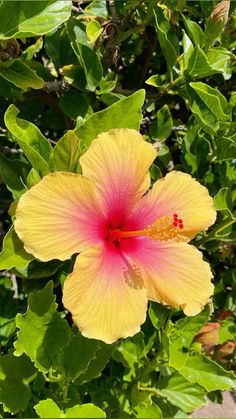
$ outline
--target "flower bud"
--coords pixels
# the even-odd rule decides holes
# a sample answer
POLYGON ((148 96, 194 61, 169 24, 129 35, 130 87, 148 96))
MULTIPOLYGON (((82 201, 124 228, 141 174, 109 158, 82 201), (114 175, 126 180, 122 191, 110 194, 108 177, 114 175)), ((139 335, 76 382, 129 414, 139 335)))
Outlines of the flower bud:
POLYGON ((228 361, 225 358, 233 353, 235 349, 235 344, 233 341, 229 341, 227 342, 217 346, 214 357, 217 360, 225 363, 228 361))
POLYGON ((219 331, 220 324, 217 322, 214 323, 208 322, 203 327, 195 338, 194 340, 201 343, 203 347, 204 350, 208 353, 210 353, 215 345, 217 344, 219 331))
POLYGON ((205 34, 206 41, 206 45, 207 47, 211 46, 221 33, 228 19, 230 4, 230 0, 224 0, 222 1, 216 5, 213 11, 209 17, 206 23, 205 34))

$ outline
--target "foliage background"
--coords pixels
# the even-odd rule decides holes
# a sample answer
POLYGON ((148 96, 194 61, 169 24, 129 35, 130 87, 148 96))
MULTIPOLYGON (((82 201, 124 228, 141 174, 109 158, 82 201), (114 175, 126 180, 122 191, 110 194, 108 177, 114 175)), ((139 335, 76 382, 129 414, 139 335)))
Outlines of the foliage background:
POLYGON ((236 308, 235 247, 235 222, 236 96, 235 90, 236 2, 224 1, 217 7, 217 1, 152 0, 49 1, 1 1, 0 56, 0 200, 2 251, 0 258, 0 417, 146 417, 150 418, 183 417, 206 402, 206 395, 215 402, 221 402, 221 391, 236 386, 233 371, 235 367, 234 343, 236 334, 235 319, 236 308), (11 225, 17 201, 24 192, 51 171, 62 170, 80 172, 79 157, 99 132, 118 127, 138 128, 160 151, 151 172, 153 182, 174 168, 189 173, 208 188, 218 210, 217 223, 206 233, 199 234, 193 242, 210 262, 214 275, 215 293, 213 300, 198 316, 187 318, 179 311, 151 303, 143 330, 131 339, 121 340, 113 345, 83 338, 72 324, 70 316, 61 304, 61 286, 74 261, 41 263, 26 253, 11 225), (194 339, 206 321, 220 322, 219 336, 210 355, 205 354, 201 344, 194 339))

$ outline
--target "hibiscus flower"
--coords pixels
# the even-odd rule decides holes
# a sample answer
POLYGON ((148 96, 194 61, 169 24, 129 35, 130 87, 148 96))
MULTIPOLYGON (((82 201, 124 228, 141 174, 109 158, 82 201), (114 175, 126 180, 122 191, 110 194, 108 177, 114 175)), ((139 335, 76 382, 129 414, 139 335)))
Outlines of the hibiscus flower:
POLYGON ((27 251, 43 262, 53 259, 65 260, 78 253, 73 271, 65 280, 63 292, 63 304, 72 314, 74 321, 84 336, 103 340, 108 343, 136 334, 145 320, 148 299, 172 306, 182 308, 186 315, 195 315, 201 311, 213 292, 212 277, 209 265, 202 258, 202 254, 193 246, 186 243, 194 236, 214 223, 216 214, 212 200, 206 188, 189 175, 178 171, 172 171, 155 183, 150 190, 149 168, 156 156, 156 151, 150 143, 145 142, 140 134, 134 130, 126 129, 115 129, 98 136, 80 159, 83 175, 63 172, 57 172, 47 175, 20 198, 16 212, 15 228, 27 251))

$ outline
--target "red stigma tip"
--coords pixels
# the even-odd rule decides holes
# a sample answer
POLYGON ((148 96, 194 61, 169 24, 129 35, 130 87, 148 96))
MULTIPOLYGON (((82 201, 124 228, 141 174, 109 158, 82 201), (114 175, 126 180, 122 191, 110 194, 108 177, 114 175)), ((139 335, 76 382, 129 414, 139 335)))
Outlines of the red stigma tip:
POLYGON ((178 220, 179 224, 183 224, 183 223, 182 219, 180 219, 178 220))
POLYGON ((178 226, 177 222, 174 221, 173 224, 176 228, 178 226))
POLYGON ((179 224, 179 228, 182 229, 183 229, 183 224, 179 224))
POLYGON ((176 213, 174 214, 173 215, 174 218, 178 218, 178 216, 176 213))

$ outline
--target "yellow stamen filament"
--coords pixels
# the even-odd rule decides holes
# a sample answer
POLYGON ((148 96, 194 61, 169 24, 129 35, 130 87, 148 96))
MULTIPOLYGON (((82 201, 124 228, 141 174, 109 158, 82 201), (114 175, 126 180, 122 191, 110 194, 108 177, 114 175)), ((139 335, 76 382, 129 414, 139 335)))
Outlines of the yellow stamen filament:
POLYGON ((111 231, 110 237, 114 240, 118 240, 124 238, 129 238, 143 236, 148 236, 156 240, 160 241, 164 241, 169 240, 175 238, 179 235, 179 228, 177 227, 177 223, 173 223, 173 220, 171 216, 165 216, 158 219, 152 224, 148 226, 143 230, 129 231, 115 230, 111 231))

